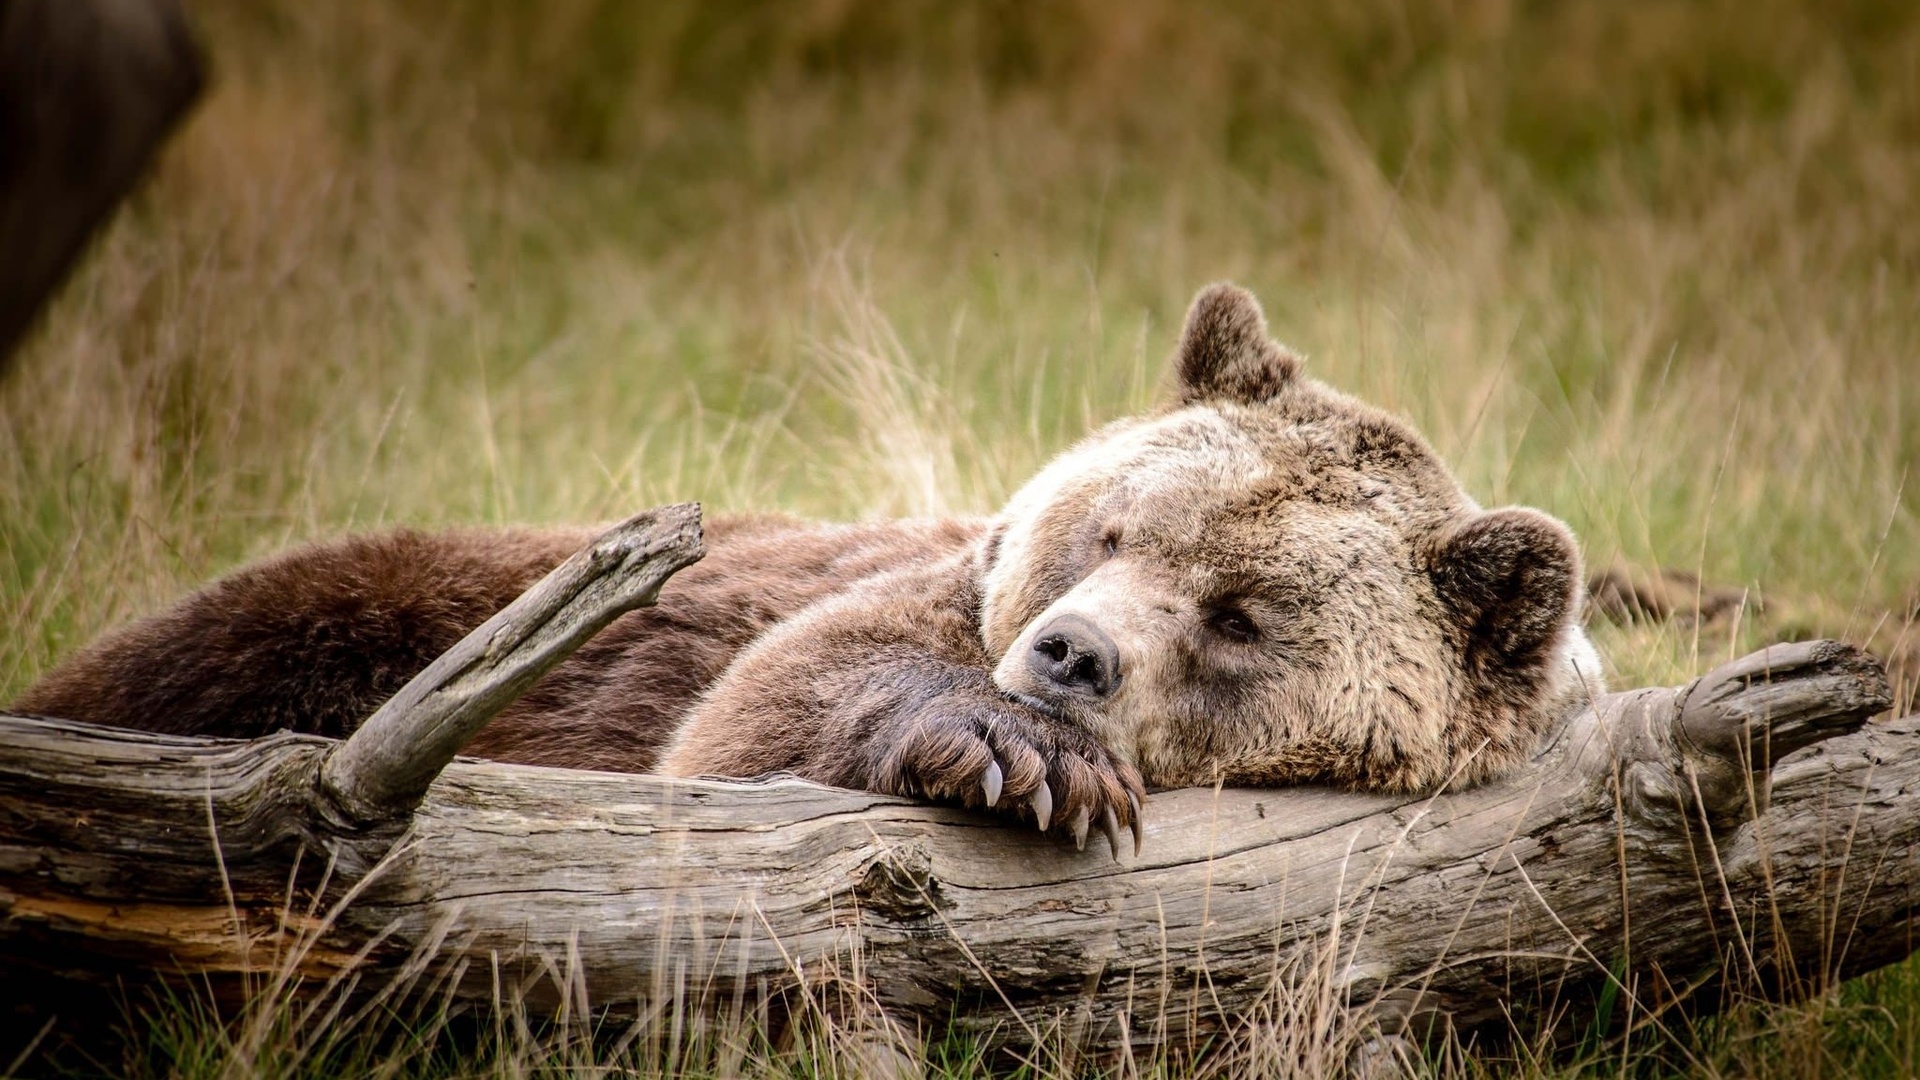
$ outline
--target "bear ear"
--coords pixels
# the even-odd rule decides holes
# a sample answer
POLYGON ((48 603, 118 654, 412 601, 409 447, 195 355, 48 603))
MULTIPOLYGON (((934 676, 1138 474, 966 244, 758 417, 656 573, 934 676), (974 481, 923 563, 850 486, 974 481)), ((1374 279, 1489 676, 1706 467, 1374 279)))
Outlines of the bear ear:
POLYGON ((1469 671, 1486 672, 1489 664, 1510 673, 1543 663, 1580 597, 1580 561, 1574 538, 1565 525, 1541 512, 1524 508, 1509 508, 1476 515, 1448 530, 1434 546, 1430 569, 1438 594, 1463 632, 1469 671))
POLYGON ((1299 358, 1269 338, 1265 320, 1258 303, 1249 292, 1229 283, 1216 283, 1199 292, 1187 316, 1176 359, 1179 401, 1183 404, 1222 399, 1248 404, 1260 404, 1278 395, 1299 372, 1299 358))

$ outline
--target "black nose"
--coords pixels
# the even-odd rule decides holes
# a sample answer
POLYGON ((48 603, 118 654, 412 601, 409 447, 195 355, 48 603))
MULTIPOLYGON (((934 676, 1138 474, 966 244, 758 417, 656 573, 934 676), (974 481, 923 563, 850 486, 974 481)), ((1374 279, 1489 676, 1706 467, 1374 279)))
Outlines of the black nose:
POLYGON ((1058 687, 1102 697, 1111 693, 1120 681, 1120 663, 1117 648, 1109 637, 1089 621, 1077 615, 1067 614, 1052 620, 1036 636, 1028 659, 1030 668, 1036 675, 1058 687))

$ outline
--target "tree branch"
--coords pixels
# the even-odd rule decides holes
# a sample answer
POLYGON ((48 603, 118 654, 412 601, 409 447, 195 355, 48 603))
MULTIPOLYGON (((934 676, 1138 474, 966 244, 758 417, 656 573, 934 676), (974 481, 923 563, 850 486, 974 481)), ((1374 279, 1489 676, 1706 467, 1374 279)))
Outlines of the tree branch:
POLYGON ((319 786, 351 823, 370 824, 403 815, 416 808, 432 781, 481 728, 536 681, 621 614, 654 601, 667 577, 704 556, 698 504, 678 504, 641 513, 606 532, 444 653, 390 699, 321 763, 319 786))

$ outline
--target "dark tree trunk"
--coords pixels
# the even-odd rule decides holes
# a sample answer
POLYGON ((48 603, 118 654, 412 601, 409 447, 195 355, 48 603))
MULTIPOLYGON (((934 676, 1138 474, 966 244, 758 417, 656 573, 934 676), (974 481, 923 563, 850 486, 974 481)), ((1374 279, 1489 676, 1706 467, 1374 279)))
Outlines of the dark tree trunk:
POLYGON ((128 193, 161 143, 198 97, 204 81, 203 61, 176 0, 0 0, 0 375, 41 308, 75 262, 89 237, 128 193))

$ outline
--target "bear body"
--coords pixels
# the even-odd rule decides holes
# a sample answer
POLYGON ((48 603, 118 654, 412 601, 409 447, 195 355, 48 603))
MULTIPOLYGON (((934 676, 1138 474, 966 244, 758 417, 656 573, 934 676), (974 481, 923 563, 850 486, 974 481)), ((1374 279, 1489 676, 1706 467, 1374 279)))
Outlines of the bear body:
MULTIPOLYGON (((1146 785, 1327 783, 1403 792, 1477 782, 1515 767, 1566 714, 1600 689, 1599 662, 1579 625, 1583 596, 1578 552, 1566 527, 1533 509, 1481 510, 1410 426, 1301 375, 1298 358, 1270 340, 1252 297, 1223 284, 1196 299, 1175 358, 1172 399, 1152 415, 1111 423, 1053 461, 994 517, 825 526, 776 517, 716 517, 707 524, 707 557, 669 580, 656 606, 623 616, 537 684, 474 740, 468 753, 514 762, 688 775, 752 776, 783 770, 828 783, 994 808, 1084 837, 1090 823, 1135 826, 1146 785)), ((166 610, 107 636, 58 668, 15 705, 21 711, 177 732, 251 736, 282 728, 342 735, 433 658, 592 538, 592 529, 397 532, 310 546, 245 569, 166 610)))
MULTIPOLYGON (((343 737, 426 665, 597 535, 598 527, 548 529, 462 529, 435 533, 401 530, 309 545, 246 567, 168 609, 110 633, 56 670, 15 703, 20 711, 181 734, 255 737, 283 729, 343 737)), ((740 650, 779 622, 863 579, 951 557, 975 542, 985 529, 984 519, 826 525, 767 515, 710 517, 703 523, 707 556, 674 576, 660 604, 618 618, 509 706, 468 744, 467 753, 496 760, 612 771, 649 772, 686 711, 740 650)))

